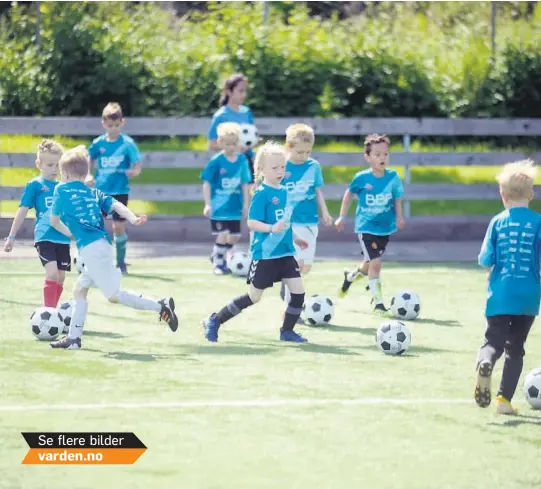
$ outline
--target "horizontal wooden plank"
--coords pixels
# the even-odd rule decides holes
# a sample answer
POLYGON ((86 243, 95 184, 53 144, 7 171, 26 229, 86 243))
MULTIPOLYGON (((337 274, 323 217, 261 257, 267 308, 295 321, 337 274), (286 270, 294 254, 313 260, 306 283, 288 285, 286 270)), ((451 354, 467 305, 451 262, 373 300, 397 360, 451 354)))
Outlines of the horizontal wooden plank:
MULTIPOLYGON (((287 127, 291 124, 301 122, 307 123, 315 129, 316 135, 349 136, 359 136, 374 132, 384 133, 390 135, 408 135, 489 136, 508 135, 531 136, 541 135, 541 118, 519 119, 490 119, 478 118, 460 119, 438 118, 358 118, 336 119, 310 118, 301 117, 295 118, 280 118, 258 117, 255 122, 261 135, 283 136, 287 127)), ((0 117, 0 134, 26 134, 49 135, 94 136, 101 132, 100 118, 89 117, 0 117)), ((127 119, 126 132, 134 136, 174 136, 178 135, 191 136, 206 135, 210 124, 210 118, 176 117, 162 118, 134 117, 127 119)))
MULTIPOLYGON (((405 198, 411 201, 440 200, 500 200, 498 186, 494 184, 474 184, 470 185, 458 184, 413 184, 405 184, 406 189, 405 198)), ((201 185, 192 184, 188 185, 171 184, 151 185, 132 185, 131 199, 147 201, 202 201, 202 190, 201 185)), ((342 184, 328 184, 323 189, 326 199, 335 200, 341 199, 348 185, 342 184)), ((0 201, 5 200, 18 201, 23 191, 22 187, 0 187, 0 201)), ((536 195, 541 195, 541 186, 535 188, 536 195)))
MULTIPOLYGON (((530 154, 506 152, 456 152, 420 153, 394 152, 391 156, 391 165, 396 166, 485 166, 502 165, 508 162, 515 161, 526 158, 533 158, 536 162, 541 163, 541 152, 530 154)), ((213 152, 171 152, 164 151, 160 152, 150 152, 142 154, 144 168, 162 169, 177 168, 203 168, 212 156, 213 152)), ((366 163, 361 153, 349 153, 313 152, 313 156, 323 166, 353 166, 364 167, 366 163)), ((0 168, 33 168, 35 164, 35 155, 31 153, 0 153, 0 168)))

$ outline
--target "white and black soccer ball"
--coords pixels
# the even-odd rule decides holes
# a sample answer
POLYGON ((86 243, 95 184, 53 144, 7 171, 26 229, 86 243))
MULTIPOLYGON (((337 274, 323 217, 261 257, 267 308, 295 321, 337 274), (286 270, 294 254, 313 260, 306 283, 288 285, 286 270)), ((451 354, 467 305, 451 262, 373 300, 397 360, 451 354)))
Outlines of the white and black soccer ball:
POLYGON ((62 333, 64 325, 62 318, 57 310, 58 309, 47 307, 40 307, 34 311, 30 317, 30 324, 32 332, 37 339, 44 341, 54 340, 58 335, 62 333))
POLYGON ((237 251, 230 256, 227 261, 227 267, 234 275, 242 277, 247 277, 249 270, 251 261, 250 256, 246 253, 241 251, 237 251))
POLYGON ((73 263, 74 267, 78 274, 81 274, 83 271, 84 265, 78 257, 74 257, 73 259, 73 263))
POLYGON ((259 140, 258 137, 258 132, 256 126, 252 124, 241 124, 240 127, 240 140, 239 138, 240 145, 248 148, 252 148, 257 146, 259 140))
POLYGON ((72 304, 69 302, 65 302, 58 307, 58 311, 62 319, 63 325, 64 323, 63 332, 67 334, 69 331, 69 327, 71 322, 72 314, 72 304))
POLYGON ((541 409, 541 367, 533 370, 525 377, 523 386, 525 398, 532 408, 537 409, 541 409))
POLYGON ((332 301, 329 297, 322 295, 313 295, 305 301, 304 308, 304 316, 306 321, 313 326, 319 326, 329 324, 332 319, 334 312, 334 306, 332 301))
POLYGON ((413 320, 417 318, 421 308, 419 296, 413 292, 407 291, 403 291, 396 294, 391 301, 391 312, 395 318, 405 320, 413 320))
POLYGON ((389 321, 381 324, 376 333, 376 341, 378 346, 382 352, 388 355, 401 355, 409 349, 411 342, 411 334, 408 327, 403 323, 399 321, 389 321))

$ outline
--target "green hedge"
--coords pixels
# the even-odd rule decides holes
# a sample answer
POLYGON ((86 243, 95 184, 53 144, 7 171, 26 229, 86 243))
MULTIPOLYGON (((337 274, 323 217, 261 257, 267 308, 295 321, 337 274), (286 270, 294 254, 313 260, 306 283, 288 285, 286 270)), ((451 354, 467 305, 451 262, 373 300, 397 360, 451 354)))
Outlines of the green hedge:
POLYGON ((210 115, 215 109, 224 75, 241 70, 250 78, 251 90, 248 102, 258 116, 481 116, 538 117, 541 113, 541 28, 541 5, 537 5, 530 16, 514 20, 504 9, 498 19, 496 60, 492 60, 490 45, 490 2, 447 3, 445 12, 438 7, 413 8, 405 4, 370 15, 342 20, 312 18, 303 5, 288 7, 287 12, 271 5, 271 16, 264 26, 262 7, 259 3, 209 3, 208 11, 178 20, 155 4, 114 2, 41 2, 41 48, 38 53, 35 40, 36 20, 34 6, 16 4, 0 22, 0 91, 2 115, 98 115, 107 101, 119 100, 128 115, 147 116, 187 115, 210 115))

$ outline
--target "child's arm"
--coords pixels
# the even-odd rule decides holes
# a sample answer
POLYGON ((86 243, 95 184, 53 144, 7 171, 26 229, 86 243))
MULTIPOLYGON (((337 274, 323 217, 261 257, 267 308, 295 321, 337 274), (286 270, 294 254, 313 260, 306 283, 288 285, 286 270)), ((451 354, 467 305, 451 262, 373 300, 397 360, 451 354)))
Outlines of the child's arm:
POLYGON ((50 222, 52 227, 56 229, 59 232, 71 239, 73 239, 73 235, 72 234, 66 225, 61 221, 59 216, 55 215, 51 215, 50 222))
POLYGON ((398 229, 402 229, 404 227, 405 223, 403 216, 402 204, 403 200, 402 198, 398 198, 394 200, 394 205, 396 217, 396 221, 398 229))
POLYGON ((5 238, 5 242, 4 251, 8 252, 12 251, 14 244, 15 238, 19 230, 25 219, 29 209, 29 207, 21 206, 18 210, 16 215, 13 221, 9 234, 7 238, 5 238))
POLYGON ((338 231, 342 231, 344 227, 344 221, 348 213, 354 194, 348 189, 347 189, 344 194, 340 210, 340 215, 335 222, 335 226, 338 231))
POLYGON ((493 235, 493 231, 494 223, 491 221, 485 235, 481 249, 478 257, 478 261, 479 265, 485 268, 490 270, 495 264, 495 246, 493 235))
POLYGON ((204 181, 202 190, 204 202, 204 207, 203 214, 205 217, 209 217, 211 212, 211 187, 209 182, 208 181, 204 181))
POLYGON ((247 225, 250 230, 265 233, 280 233, 286 229, 286 221, 283 219, 279 221, 272 225, 264 222, 252 219, 247 219, 247 225))
POLYGON ((129 178, 133 178, 138 176, 142 171, 142 163, 138 160, 126 173, 129 178))
POLYGON ((143 224, 148 220, 146 215, 137 216, 123 204, 115 199, 112 205, 113 210, 122 217, 128 220, 131 224, 135 225, 139 225, 143 224))
POLYGON ((333 223, 333 219, 328 210, 325 199, 323 194, 322 187, 317 187, 315 190, 317 202, 325 225, 330 227, 333 223))
POLYGON ((130 143, 127 148, 127 154, 129 159, 130 165, 130 169, 126 171, 127 178, 132 178, 136 177, 140 174, 142 170, 142 166, 141 155, 137 146, 131 139, 130 143))
POLYGON ((249 206, 250 202, 250 194, 251 184, 247 183, 242 185, 243 201, 243 209, 242 213, 243 219, 246 219, 248 215, 249 206))

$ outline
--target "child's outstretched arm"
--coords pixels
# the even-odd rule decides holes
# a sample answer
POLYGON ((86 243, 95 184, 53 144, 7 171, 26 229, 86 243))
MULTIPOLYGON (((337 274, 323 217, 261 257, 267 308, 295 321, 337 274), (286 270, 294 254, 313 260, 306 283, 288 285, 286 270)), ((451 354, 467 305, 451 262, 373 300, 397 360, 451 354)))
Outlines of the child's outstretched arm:
POLYGON ((20 206, 14 219, 8 236, 5 240, 4 251, 8 252, 12 251, 14 245, 14 241, 17 234, 27 215, 29 208, 30 207, 20 206))
POLYGON ((116 212, 122 217, 128 220, 131 224, 136 225, 144 224, 148 220, 146 215, 137 216, 123 204, 120 202, 115 200, 111 208, 116 212))
POLYGON ((343 230, 344 226, 344 221, 348 213, 354 195, 348 188, 344 194, 340 210, 340 216, 336 219, 335 224, 336 228, 339 232, 343 230))
POLYGON ((326 226, 331 226, 333 223, 333 219, 328 210, 321 186, 315 189, 316 197, 323 221, 326 226))
POLYGON ((403 200, 402 198, 399 198, 395 199, 394 204, 396 219, 397 226, 400 230, 404 227, 405 223, 403 216, 403 212, 402 205, 403 200))

